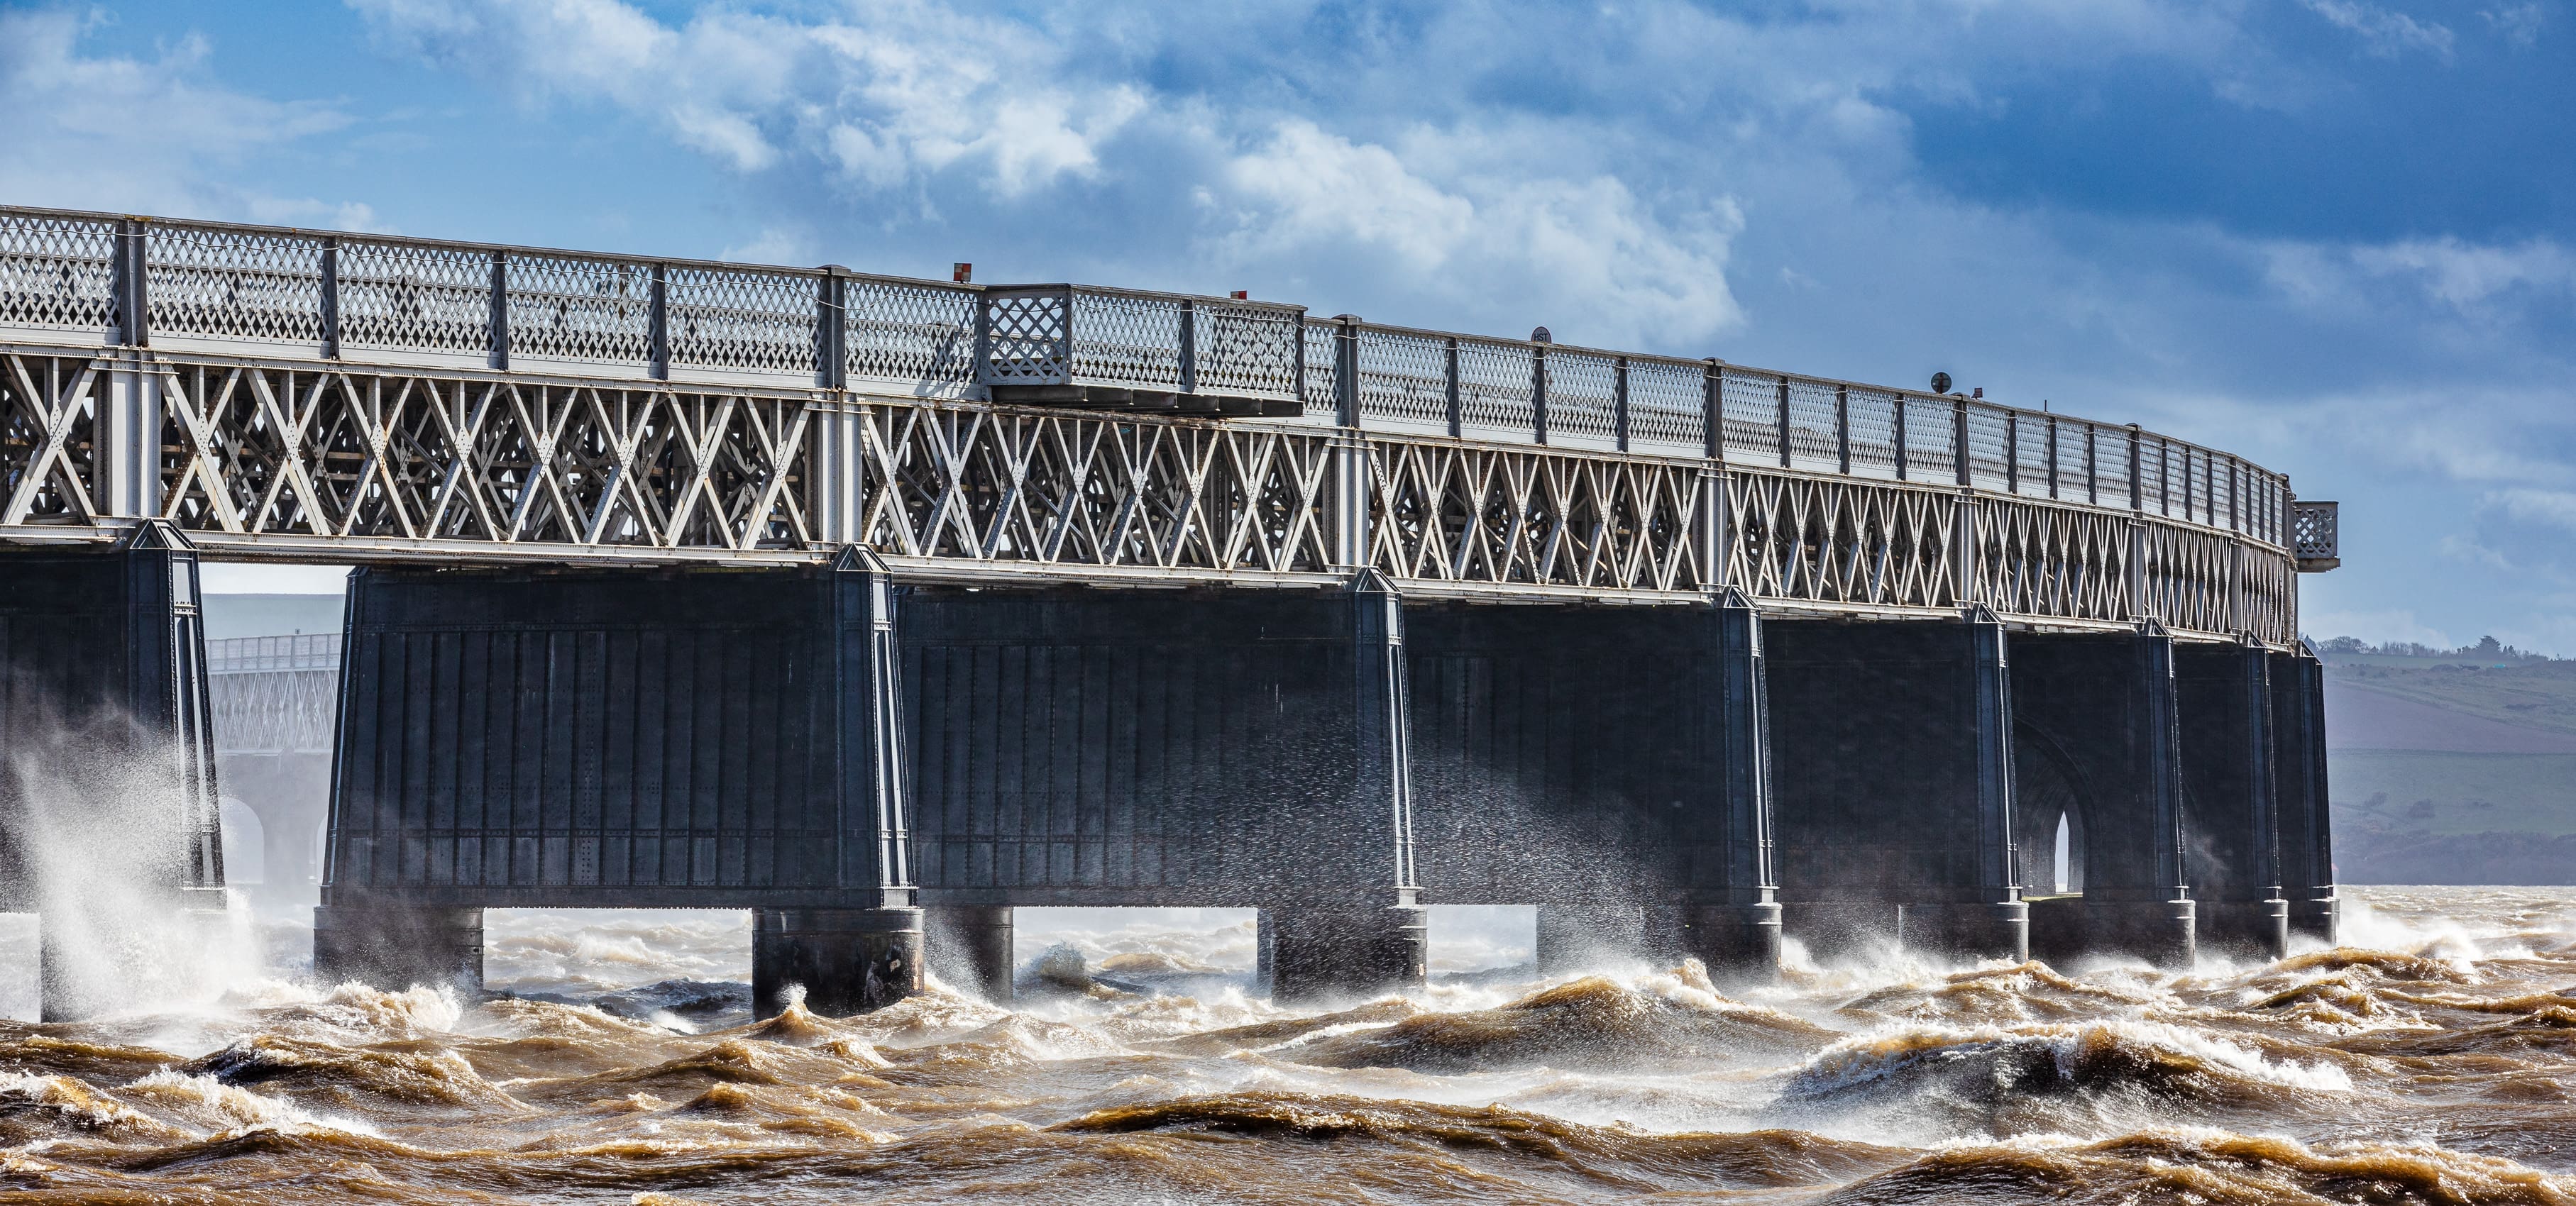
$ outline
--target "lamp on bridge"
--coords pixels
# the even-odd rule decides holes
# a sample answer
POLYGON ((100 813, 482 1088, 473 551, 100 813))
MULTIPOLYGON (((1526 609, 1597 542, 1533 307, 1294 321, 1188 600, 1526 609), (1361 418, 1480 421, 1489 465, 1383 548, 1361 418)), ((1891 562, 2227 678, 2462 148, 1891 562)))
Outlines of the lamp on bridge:
POLYGON ((1534 328, 1529 341, 1538 344, 1552 344, 1552 334, 1544 325, 1534 328))
POLYGON ((1948 373, 1941 371, 1935 371, 1930 380, 1930 388, 1935 395, 1946 395, 1952 387, 1953 380, 1948 373))

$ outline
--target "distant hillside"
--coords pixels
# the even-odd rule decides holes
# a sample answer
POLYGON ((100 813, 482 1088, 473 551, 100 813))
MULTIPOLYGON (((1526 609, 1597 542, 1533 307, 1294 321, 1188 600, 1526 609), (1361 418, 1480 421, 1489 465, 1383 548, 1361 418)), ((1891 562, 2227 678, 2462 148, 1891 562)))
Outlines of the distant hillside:
POLYGON ((2498 649, 2401 654, 2343 651, 2325 651, 2330 788, 2339 879, 2355 883, 2576 884, 2576 662, 2526 658, 2498 649))

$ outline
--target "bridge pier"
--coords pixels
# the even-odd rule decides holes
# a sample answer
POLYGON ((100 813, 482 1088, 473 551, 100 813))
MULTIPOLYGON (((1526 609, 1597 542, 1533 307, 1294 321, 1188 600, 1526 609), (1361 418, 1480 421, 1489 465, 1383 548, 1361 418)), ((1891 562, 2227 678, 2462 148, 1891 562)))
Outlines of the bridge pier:
POLYGON ((470 907, 326 906, 314 908, 314 977, 326 986, 350 980, 395 990, 413 985, 453 988, 469 1004, 480 996, 484 978, 484 910, 470 907))
POLYGON ((1014 998, 1014 920, 1011 906, 951 905, 924 908, 923 924, 931 971, 949 982, 994 1003, 1006 1003, 1014 998))
MULTIPOLYGON (((1264 910, 1272 991, 1284 999, 1350 995, 1421 984, 1425 971, 1424 925, 1414 877, 1405 715, 1405 634, 1400 602, 1383 577, 1364 571, 1346 587, 1311 590, 909 590, 901 603, 905 695, 922 899, 933 908, 1005 908, 1018 905, 1255 907, 1264 910)), ((983 966, 974 951, 934 950, 943 966, 983 966)))
POLYGON ((1815 620, 1766 623, 1781 888, 1788 930, 1827 950, 1871 931, 1892 930, 1909 946, 1943 953, 2019 960, 2028 956, 2028 906, 2021 898, 2014 852, 2010 683, 2003 625, 1981 607, 1958 623, 1880 623, 1815 620))
POLYGON ((1769 868, 1771 811, 1761 617, 1742 594, 1731 592, 1716 605, 1684 608, 1437 604, 1409 608, 1416 816, 1425 886, 1442 903, 1537 904, 1537 957, 1542 972, 1566 971, 1593 952, 1696 957, 1723 975, 1777 976, 1780 912, 1769 868))
POLYGON ((174 526, 154 520, 134 527, 115 550, 15 547, 0 556, 0 910, 41 913, 42 1015, 46 1021, 76 1020, 129 1002, 128 983, 157 969, 120 964, 110 952, 116 929, 164 925, 165 917, 126 915, 136 901, 176 922, 186 910, 221 914, 225 901, 218 802, 195 550, 174 526))
POLYGON ((2015 724, 2015 813, 2024 883, 2037 892, 2054 874, 2054 846, 2061 816, 2069 834, 2067 895, 2033 904, 2031 944, 2040 957, 2060 962, 2093 950, 2131 955, 2187 967, 2195 956, 2196 911, 2183 877, 2181 815, 2182 773, 2172 637, 2153 623, 2132 634, 2023 633, 2012 636, 2011 690, 2015 724))
MULTIPOLYGON (((755 1013, 773 1015, 794 983, 818 1012, 874 1008, 921 987, 921 927, 909 870, 890 581, 872 555, 848 549, 830 566, 804 570, 613 572, 361 570, 352 579, 326 883, 317 917, 316 972, 402 988, 416 961, 391 947, 428 915, 462 935, 464 915, 486 907, 724 907, 756 909, 755 1013)), ((447 968, 461 936, 419 961, 432 972, 447 968)))
POLYGON ((2322 665, 2313 653, 2303 649, 2269 654, 2275 786, 2277 796, 2279 847, 2290 933, 2333 945, 2339 938, 2340 902, 2335 884, 2328 799, 2322 665))
POLYGON ((2199 945, 2272 959, 2286 954, 2290 906, 2282 891, 2279 818, 2272 725, 2274 691, 2270 679, 2270 654, 2258 644, 2178 646, 2176 654, 2186 825, 2186 875, 2197 899, 2199 945))

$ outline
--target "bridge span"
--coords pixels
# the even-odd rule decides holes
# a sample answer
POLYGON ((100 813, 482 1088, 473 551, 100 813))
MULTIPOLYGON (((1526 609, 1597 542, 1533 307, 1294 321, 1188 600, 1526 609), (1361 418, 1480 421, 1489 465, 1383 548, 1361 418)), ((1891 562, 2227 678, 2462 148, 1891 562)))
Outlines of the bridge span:
POLYGON ((316 960, 324 974, 479 982, 483 907, 697 904, 758 910, 755 980, 764 1009, 791 980, 821 1009, 869 1008, 917 988, 926 956, 1007 993, 1009 911, 1016 904, 1205 904, 1263 908, 1265 970, 1283 994, 1365 990, 1421 977, 1425 902, 1539 904, 1543 961, 1591 944, 1696 956, 1737 972, 1775 966, 1782 923, 1824 945, 1878 932, 1974 954, 2119 950, 2183 960, 2203 941, 2269 950, 2334 927, 2317 662, 2298 642, 2296 574, 2336 564, 2336 510, 2244 459, 2127 425, 1729 364, 1391 327, 1281 304, 1070 285, 994 285, 28 209, 0 209, 0 732, 0 881, 15 908, 35 901, 33 768, 71 755, 24 737, 60 714, 120 714, 119 755, 171 769, 169 886, 220 888, 212 741, 255 705, 211 711, 193 568, 199 559, 356 563, 325 719, 314 666, 219 667, 233 699, 276 698, 335 751, 316 960))

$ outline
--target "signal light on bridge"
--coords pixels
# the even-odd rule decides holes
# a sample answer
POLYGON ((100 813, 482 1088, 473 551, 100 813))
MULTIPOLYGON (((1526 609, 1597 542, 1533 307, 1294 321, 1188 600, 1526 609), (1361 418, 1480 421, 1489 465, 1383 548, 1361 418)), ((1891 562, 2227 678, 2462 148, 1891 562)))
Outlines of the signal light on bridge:
POLYGON ((952 282, 957 283, 971 283, 973 265, 969 262, 954 262, 952 266, 952 282))

